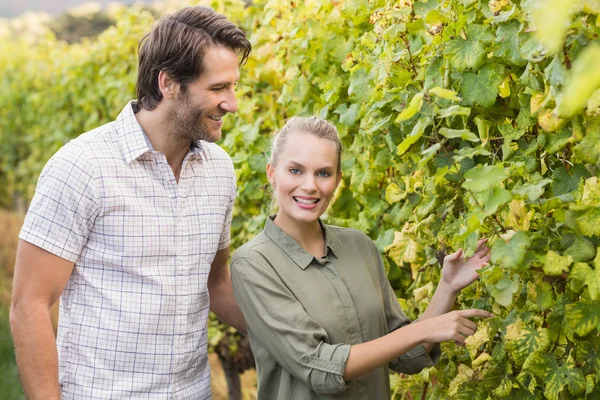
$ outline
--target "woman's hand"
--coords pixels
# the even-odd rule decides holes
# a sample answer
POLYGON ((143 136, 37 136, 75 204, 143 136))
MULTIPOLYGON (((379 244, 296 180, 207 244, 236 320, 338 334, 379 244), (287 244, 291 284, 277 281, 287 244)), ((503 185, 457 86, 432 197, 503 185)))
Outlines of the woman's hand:
POLYGON ((462 310, 452 311, 442 315, 417 322, 417 324, 422 324, 424 343, 438 343, 446 341, 453 341, 459 345, 464 345, 466 337, 473 335, 477 329, 476 323, 467 318, 478 317, 488 318, 494 315, 484 310, 475 309, 462 310))
POLYGON ((457 293, 464 288, 476 280, 479 276, 476 271, 488 263, 491 257, 490 250, 486 245, 487 239, 485 238, 478 241, 476 250, 473 256, 467 259, 462 258, 463 250, 461 249, 454 253, 446 256, 444 259, 441 282, 445 283, 450 288, 452 292, 457 293))

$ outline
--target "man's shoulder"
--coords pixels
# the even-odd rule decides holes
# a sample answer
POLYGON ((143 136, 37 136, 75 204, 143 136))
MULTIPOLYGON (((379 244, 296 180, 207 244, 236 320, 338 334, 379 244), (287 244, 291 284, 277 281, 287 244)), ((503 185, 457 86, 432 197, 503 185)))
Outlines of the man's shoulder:
POLYGON ((95 164, 97 159, 109 155, 114 155, 114 151, 117 150, 116 133, 114 127, 114 122, 110 122, 84 133, 73 139, 64 145, 52 156, 51 161, 54 163, 66 163, 83 167, 87 167, 91 164, 95 164))
POLYGON ((208 160, 215 160, 224 161, 228 163, 232 163, 231 157, 229 155, 224 149, 215 143, 211 142, 202 141, 201 144, 204 151, 208 160))

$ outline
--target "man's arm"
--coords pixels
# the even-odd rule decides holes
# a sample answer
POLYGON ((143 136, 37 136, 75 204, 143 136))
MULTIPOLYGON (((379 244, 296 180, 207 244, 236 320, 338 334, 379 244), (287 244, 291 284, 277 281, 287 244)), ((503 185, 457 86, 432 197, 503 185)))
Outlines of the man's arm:
POLYGON ((246 333, 246 323, 244 318, 234 297, 230 274, 227 264, 229 256, 229 247, 218 251, 212 264, 208 280, 208 287, 210 298, 211 310, 225 322, 234 327, 241 332, 246 333))
POLYGON ((60 399, 60 392, 58 380, 58 359, 55 338, 50 316, 50 308, 58 300, 66 285, 74 267, 74 263, 59 257, 21 239, 18 246, 13 285, 13 291, 10 315, 10 321, 19 372, 25 393, 28 399, 60 399))

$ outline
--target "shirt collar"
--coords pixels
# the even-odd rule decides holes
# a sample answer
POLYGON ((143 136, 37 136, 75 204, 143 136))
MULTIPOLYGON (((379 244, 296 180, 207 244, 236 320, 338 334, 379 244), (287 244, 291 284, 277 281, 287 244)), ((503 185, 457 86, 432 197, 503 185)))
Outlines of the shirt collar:
MULTIPOLYGON (((266 221, 264 231, 267 236, 279 247, 303 270, 307 268, 315 258, 300 246, 296 241, 273 222, 276 215, 270 215, 266 221)), ((324 230, 325 234, 325 245, 328 250, 326 256, 330 253, 334 255, 337 258, 338 257, 337 242, 335 231, 329 226, 325 224, 319 219, 319 223, 324 230)))
MULTIPOLYGON (((122 154, 127 164, 129 164, 147 152, 154 150, 150 141, 135 117, 135 113, 139 112, 139 106, 136 100, 131 100, 126 105, 116 119, 116 129, 119 139, 122 154)), ((197 139, 190 146, 190 153, 195 157, 200 156, 203 150, 202 141, 197 139)))

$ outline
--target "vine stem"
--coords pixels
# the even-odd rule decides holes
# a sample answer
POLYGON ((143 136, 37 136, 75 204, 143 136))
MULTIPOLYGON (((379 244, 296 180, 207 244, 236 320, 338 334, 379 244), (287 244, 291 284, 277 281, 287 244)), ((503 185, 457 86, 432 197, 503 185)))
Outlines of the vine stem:
MULTIPOLYGON (((484 208, 482 206, 478 201, 474 194, 473 194, 471 190, 467 189, 467 191, 473 198, 476 204, 481 210, 485 212, 484 208)), ((506 229, 498 219, 496 215, 494 213, 492 216, 494 221, 496 222, 501 229, 501 232, 506 232, 506 229)), ((498 236, 499 234, 499 233, 496 229, 495 232, 498 236)))
POLYGON ((421 400, 426 400, 426 396, 428 388, 428 382, 424 382, 424 384, 423 391, 421 396, 421 400))

